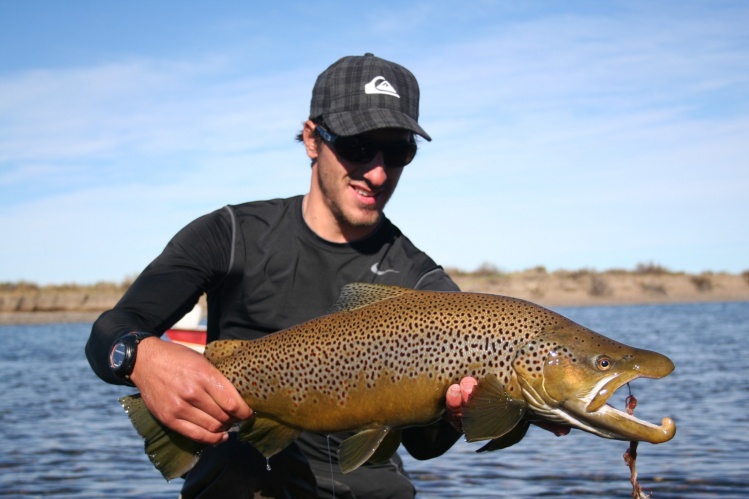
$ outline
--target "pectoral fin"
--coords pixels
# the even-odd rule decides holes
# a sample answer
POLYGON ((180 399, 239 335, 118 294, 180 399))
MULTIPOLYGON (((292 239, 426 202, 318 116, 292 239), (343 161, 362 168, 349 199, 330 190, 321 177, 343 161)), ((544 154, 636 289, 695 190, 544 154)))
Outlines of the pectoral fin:
POLYGON ((395 451, 400 443, 400 432, 395 432, 390 428, 386 426, 380 426, 375 428, 364 430, 348 438, 342 442, 339 448, 339 462, 342 473, 348 473, 356 469, 372 458, 380 462, 389 459, 395 451))
POLYGON ((256 416, 241 425, 239 433, 239 440, 250 443, 267 458, 271 457, 284 449, 294 441, 302 433, 299 430, 289 427, 271 419, 260 416, 256 416))
POLYGON ((525 403, 508 396, 503 386, 495 375, 489 374, 478 382, 472 393, 466 406, 463 411, 463 428, 468 442, 490 439, 498 439, 514 429, 521 421, 526 407, 525 403))
POLYGON ((531 423, 522 419, 513 429, 501 437, 493 439, 475 452, 483 452, 499 450, 512 446, 519 442, 525 435, 531 423))

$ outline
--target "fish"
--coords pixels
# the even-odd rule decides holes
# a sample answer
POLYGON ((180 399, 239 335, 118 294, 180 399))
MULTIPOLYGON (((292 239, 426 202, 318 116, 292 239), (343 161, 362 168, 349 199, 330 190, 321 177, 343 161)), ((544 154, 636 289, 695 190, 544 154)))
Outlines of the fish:
MULTIPOLYGON (((430 424, 446 416, 445 395, 449 386, 470 375, 478 381, 463 411, 462 429, 468 442, 488 441, 478 452, 493 451, 511 446, 522 440, 532 422, 577 428, 608 439, 662 443, 674 437, 677 428, 672 418, 664 417, 659 425, 638 419, 606 403, 617 389, 638 377, 661 379, 675 369, 673 362, 661 353, 630 347, 599 334, 537 304, 515 298, 482 293, 422 291, 387 285, 356 283, 346 285, 330 313, 255 340, 221 340, 208 343, 204 355, 226 376, 253 410, 253 415, 239 426, 239 436, 269 458, 288 447, 304 430, 324 434, 354 431, 339 447, 339 466, 347 474, 366 462, 385 463, 399 447, 402 428, 430 424)), ((149 411, 138 393, 119 399, 137 432, 144 438, 146 455, 167 480, 182 476, 195 465, 206 445, 190 440, 160 423, 149 411)))

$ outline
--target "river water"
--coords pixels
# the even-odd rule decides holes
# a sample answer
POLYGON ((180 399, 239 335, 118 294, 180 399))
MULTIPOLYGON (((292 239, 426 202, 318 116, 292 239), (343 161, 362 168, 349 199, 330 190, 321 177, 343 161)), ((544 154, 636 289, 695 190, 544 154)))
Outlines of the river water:
MULTIPOLYGON (((637 465, 641 484, 655 498, 749 498, 749 361, 746 356, 749 334, 749 302, 605 307, 557 308, 560 313, 615 340, 667 354, 676 364, 676 371, 662 380, 635 380, 630 386, 639 403, 634 414, 657 424, 665 416, 673 417, 678 427, 675 439, 661 445, 639 444, 637 465)), ((144 455, 142 444, 116 399, 133 390, 104 384, 91 372, 83 354, 90 324, 54 324, 46 325, 0 326, 0 378, 3 387, 0 402, 0 495, 4 497, 177 497, 182 481, 166 483, 144 455)), ((449 498, 456 497, 630 497, 629 471, 622 457, 629 443, 604 439, 576 430, 562 438, 534 427, 518 445, 498 452, 475 454, 481 443, 459 442, 442 457, 422 462, 403 456, 421 497, 449 498)), ((610 402, 624 409, 625 387, 610 402)))

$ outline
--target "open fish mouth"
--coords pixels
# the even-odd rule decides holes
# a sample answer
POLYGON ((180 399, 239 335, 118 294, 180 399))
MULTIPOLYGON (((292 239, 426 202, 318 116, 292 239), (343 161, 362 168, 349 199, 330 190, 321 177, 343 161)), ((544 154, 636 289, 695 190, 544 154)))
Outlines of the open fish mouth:
POLYGON ((607 349, 585 349, 582 342, 577 342, 578 352, 571 347, 552 349, 545 359, 542 376, 519 376, 523 393, 531 409, 540 419, 581 429, 605 438, 629 441, 642 441, 655 444, 665 442, 674 437, 676 430, 675 422, 669 417, 662 418, 660 425, 642 420, 612 406, 609 402, 613 394, 623 386, 638 378, 661 379, 674 370, 674 363, 667 357, 656 352, 632 348, 609 340, 599 340, 607 349))
POLYGON ((674 437, 676 430, 675 422, 670 417, 664 417, 659 425, 640 419, 624 411, 615 408, 608 402, 617 390, 634 379, 641 377, 657 377, 636 372, 632 372, 604 380, 591 391, 592 397, 584 397, 576 401, 572 400, 567 401, 563 405, 569 414, 576 421, 576 426, 603 437, 621 440, 638 441, 643 441, 655 444, 666 442, 674 437))
POLYGON ((643 441, 655 444, 666 442, 674 437, 676 430, 675 422, 670 417, 664 417, 659 425, 658 425, 636 418, 607 404, 593 414, 606 422, 605 427, 611 434, 610 438, 614 438, 622 440, 639 441, 643 441))

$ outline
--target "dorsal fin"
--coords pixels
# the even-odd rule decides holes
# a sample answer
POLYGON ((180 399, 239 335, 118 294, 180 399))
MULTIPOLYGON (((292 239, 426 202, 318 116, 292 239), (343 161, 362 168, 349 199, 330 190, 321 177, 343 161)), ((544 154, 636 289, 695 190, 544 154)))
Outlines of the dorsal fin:
POLYGON ((216 340, 208 343, 205 348, 204 355, 211 363, 215 365, 222 360, 231 356, 236 352, 246 347, 252 340, 216 340))
POLYGON ((352 283, 344 286, 337 301, 330 309, 329 313, 354 310, 369 305, 383 301, 404 294, 414 292, 410 289, 396 286, 378 284, 358 283, 352 283))

